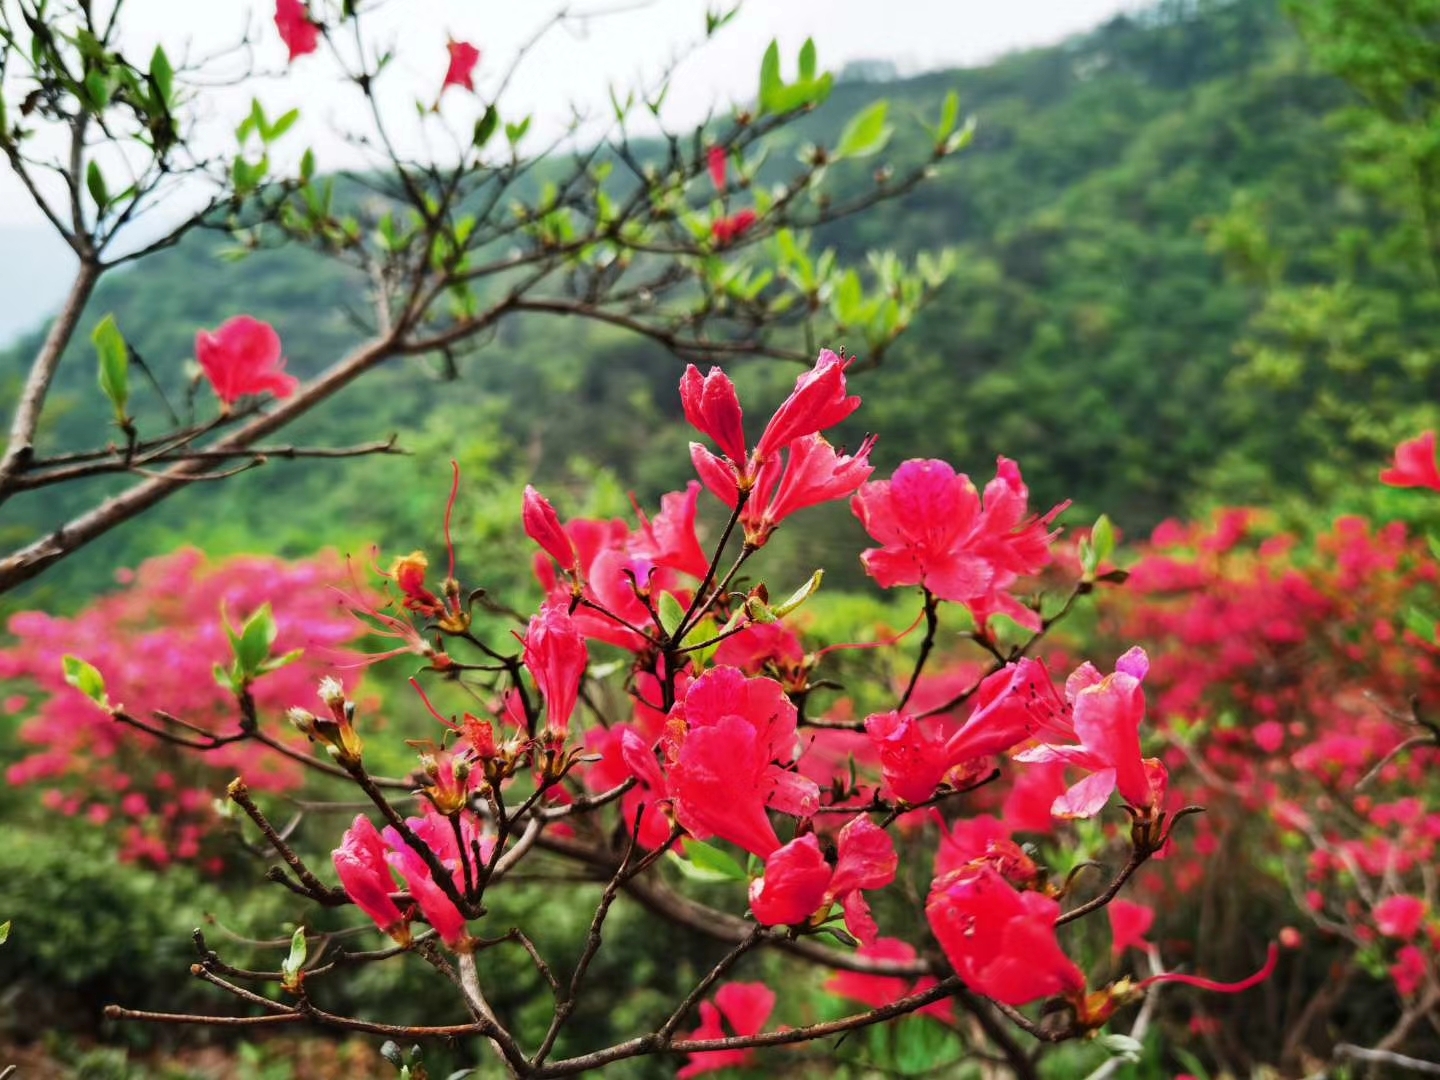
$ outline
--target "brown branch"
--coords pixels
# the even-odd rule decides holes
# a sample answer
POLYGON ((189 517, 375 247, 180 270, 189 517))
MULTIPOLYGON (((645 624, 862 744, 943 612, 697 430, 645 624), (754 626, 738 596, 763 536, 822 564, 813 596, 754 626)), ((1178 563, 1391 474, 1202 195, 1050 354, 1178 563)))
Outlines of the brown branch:
POLYGON ((295 874, 304 887, 306 894, 324 907, 342 906, 350 903, 350 896, 342 889, 328 887, 313 874, 302 860, 274 828, 250 796, 247 786, 238 778, 227 787, 227 796, 240 807, 260 830, 270 844, 295 874))
POLYGON ((663 1052, 693 1054, 713 1051, 769 1047, 810 1041, 863 1028, 908 1014, 951 995, 964 985, 952 975, 925 991, 908 995, 879 1008, 836 1020, 755 1035, 715 1039, 663 1042, 657 1034, 647 1035, 598 1051, 553 1063, 535 1070, 531 1075, 544 1078, 571 1075, 633 1057, 663 1052))
POLYGON ((1103 892, 1091 900, 1061 914, 1055 921, 1056 927, 1079 919, 1109 904, 1120 891, 1128 880, 1149 859, 1149 854, 1139 847, 1134 847, 1126 864, 1103 892))
MULTIPOLYGON (((204 469, 204 462, 180 463, 159 476, 149 478, 72 519, 48 535, 0 559, 0 594, 11 590, 116 527, 169 497, 204 469)), ((216 443, 211 450, 236 450, 246 448, 289 423, 397 353, 398 341, 392 337, 381 337, 366 343, 341 360, 290 398, 280 402, 269 412, 259 414, 216 443)))
POLYGON ((39 353, 33 362, 16 406, 4 456, 0 460, 0 503, 15 492, 14 481, 34 455, 34 440, 48 392, 66 347, 73 336, 79 320, 101 274, 100 266, 82 253, 80 266, 62 310, 52 324, 39 353))

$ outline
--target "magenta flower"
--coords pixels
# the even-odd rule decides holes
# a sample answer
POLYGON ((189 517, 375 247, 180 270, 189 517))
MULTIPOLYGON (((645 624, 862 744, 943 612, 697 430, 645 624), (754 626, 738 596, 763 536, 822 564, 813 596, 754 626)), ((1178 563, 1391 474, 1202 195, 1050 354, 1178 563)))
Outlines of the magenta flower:
POLYGON ((546 603, 530 621, 524 639, 524 663, 534 679, 546 704, 546 728, 550 734, 562 737, 566 734, 588 663, 588 653, 584 637, 576 627, 564 604, 546 603))
POLYGON ((196 344, 197 360, 226 409, 244 396, 271 392, 277 399, 292 396, 300 381, 285 372, 280 339, 273 327, 248 315, 242 315, 230 319, 213 332, 202 330, 197 333, 196 344))
POLYGON ((372 822, 363 815, 358 815, 343 837, 341 846, 332 852, 332 860, 343 887, 354 903, 377 924, 381 931, 400 940, 408 940, 409 932, 403 916, 391 895, 395 890, 395 884, 387 864, 385 844, 372 822))
POLYGON ((1395 452, 1395 462, 1391 467, 1381 472, 1379 479, 1384 484, 1399 487, 1420 487, 1440 491, 1440 469, 1437 465, 1436 446, 1436 432, 1428 431, 1413 439, 1399 444, 1395 452))
POLYGON ((1116 898, 1107 905, 1106 910, 1112 933, 1112 956, 1119 957, 1127 948, 1134 947, 1144 951, 1148 944, 1144 939, 1155 921, 1155 910, 1149 906, 1116 898))
POLYGON ((566 533, 552 504, 532 486, 526 485, 523 498, 522 521, 526 534, 567 571, 576 570, 578 561, 574 543, 566 533))
POLYGON ((447 43, 449 63, 442 85, 442 93, 447 87, 456 86, 474 92, 473 73, 481 57, 480 50, 469 43, 452 40, 447 43))
POLYGON ((1404 894, 1389 897, 1375 906, 1373 913, 1376 925, 1383 935, 1407 942, 1414 938, 1425 918, 1426 906, 1424 899, 1404 894))
MULTIPOLYGON (((701 1019, 699 1027, 688 1035, 687 1041, 723 1039, 732 1034, 736 1036, 753 1036, 762 1032, 776 1002, 776 994, 762 983, 728 983, 716 993, 714 1002, 701 1002, 699 1007, 701 1019), (722 1017, 731 1030, 728 1034, 722 1024, 722 1017)), ((756 1058, 753 1048, 697 1052, 690 1055, 690 1062, 678 1071, 677 1077, 682 1080, 708 1072, 748 1065, 756 1058)))
POLYGON ((713 439, 732 464, 743 468, 748 454, 743 425, 743 414, 733 382, 719 367, 712 367, 707 375, 702 376, 693 364, 687 367, 680 384, 681 402, 687 421, 699 431, 713 439))
POLYGON ((1020 576, 1037 572, 1050 562, 1051 522, 1064 506, 1058 506, 1042 517, 1027 517, 1028 493, 1015 463, 1000 457, 995 479, 986 486, 983 499, 968 477, 939 460, 910 460, 900 466, 889 481, 867 482, 852 499, 852 508, 870 535, 882 545, 861 554, 866 571, 883 588, 921 584, 939 599, 966 604, 982 627, 992 614, 1005 614, 1027 629, 1039 630, 1039 615, 1016 602, 1007 592, 1020 576))
POLYGON ((767 815, 767 806, 797 817, 809 817, 818 806, 819 790, 814 781, 782 767, 795 757, 797 714, 780 684, 769 678, 748 678, 736 668, 716 667, 695 680, 671 711, 665 738, 668 794, 673 798, 677 820, 696 840, 719 836, 765 859, 782 846, 767 815))
POLYGON ((277 0, 274 20, 282 40, 289 50, 289 59, 292 63, 299 57, 317 50, 320 27, 310 18, 307 6, 302 0, 277 0))
POLYGON ((762 925, 799 925, 834 903, 841 904, 847 927, 862 944, 872 944, 879 933, 861 891, 882 888, 893 882, 899 862, 889 835, 861 814, 846 824, 839 834, 837 858, 833 869, 824 857, 814 834, 806 834, 781 847, 766 859, 765 875, 750 884, 751 911, 762 925))

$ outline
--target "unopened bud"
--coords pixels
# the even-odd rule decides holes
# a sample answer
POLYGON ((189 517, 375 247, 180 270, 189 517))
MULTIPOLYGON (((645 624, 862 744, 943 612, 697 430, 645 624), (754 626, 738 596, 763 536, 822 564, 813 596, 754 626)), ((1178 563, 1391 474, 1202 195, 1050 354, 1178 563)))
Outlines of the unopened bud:
POLYGON ((323 703, 332 710, 341 707, 345 704, 345 692, 340 682, 332 676, 327 676, 321 679, 318 693, 323 703))
POLYGON ((287 718, 293 726, 308 737, 316 738, 316 717, 309 711, 299 707, 293 707, 287 711, 287 718))

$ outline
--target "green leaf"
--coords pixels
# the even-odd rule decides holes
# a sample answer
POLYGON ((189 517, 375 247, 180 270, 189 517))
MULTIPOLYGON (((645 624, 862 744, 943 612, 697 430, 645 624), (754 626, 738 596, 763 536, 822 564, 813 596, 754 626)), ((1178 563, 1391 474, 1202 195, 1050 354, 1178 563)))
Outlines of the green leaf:
POLYGON ((300 164, 300 176, 301 180, 308 183, 314 175, 316 166, 316 161, 313 149, 307 148, 302 156, 300 164))
POLYGON ((893 130, 886 122, 889 102, 883 99, 875 102, 852 117, 843 130, 833 155, 836 159, 868 156, 881 150, 888 141, 893 130))
POLYGON ((67 654, 61 658, 65 681, 77 689, 94 703, 108 710, 110 706, 103 676, 95 667, 77 656, 67 654))
POLYGON ((270 129, 261 104, 257 98, 252 98, 252 104, 249 116, 249 121, 253 129, 260 135, 262 142, 268 141, 270 129))
POLYGON ((299 109, 291 109, 274 122, 266 136, 266 142, 278 140, 291 129, 300 117, 299 109))
POLYGON ((672 636, 679 628, 684 619, 685 609, 671 593, 666 592, 661 594, 658 604, 658 613, 660 617, 661 627, 667 636, 672 636))
POLYGON ((817 569, 811 576, 808 581, 779 604, 774 606, 772 610, 777 617, 783 617, 798 608, 818 590, 823 580, 824 574, 823 569, 817 569))
POLYGON ((11 921, 9 920, 0 925, 0 944, 4 944, 8 939, 9 934, 11 927, 11 921))
POLYGON ((520 122, 514 124, 506 122, 505 127, 505 132, 508 140, 512 147, 516 146, 525 136, 531 124, 531 117, 527 116, 520 122))
POLYGON ((1431 646, 1437 643, 1436 623, 1434 617, 1417 608, 1412 607, 1405 612, 1405 626, 1420 639, 1431 646))
POLYGON ((149 77, 154 86, 161 103, 167 105, 172 98, 173 90, 174 70, 162 46, 157 45, 152 55, 150 63, 149 77))
POLYGON ((109 104, 111 96, 111 89, 109 81, 104 74, 97 70, 92 70, 85 76, 84 83, 87 95, 96 110, 102 110, 109 104))
POLYGON ((112 314, 107 314, 96 327, 91 337, 97 351, 100 387, 113 406, 117 422, 125 423, 127 419, 129 348, 116 323, 112 314))
POLYGON ((282 964, 282 974, 289 980, 293 982, 305 963, 307 956, 307 944, 304 926, 297 928, 292 936, 291 944, 288 956, 282 964))
POLYGON ((954 131, 959 118, 959 95, 954 89, 947 93, 943 103, 939 122, 934 130, 933 134, 937 143, 943 142, 954 131))
POLYGON ((731 856, 718 848, 692 839, 686 841, 684 859, 671 851, 671 856, 686 877, 699 881, 723 881, 730 880, 748 882, 748 876, 744 868, 731 856))
POLYGON ((807 38, 802 47, 799 54, 799 78, 801 82, 810 82, 814 80, 817 72, 817 55, 816 48, 813 38, 807 38))
POLYGON ((780 111, 774 106, 784 87, 780 74, 780 62, 778 41, 772 39, 762 59, 758 100, 761 112, 780 111))
POLYGON ((103 213, 110 200, 104 177, 97 163, 92 159, 88 165, 86 172, 86 182, 87 188, 98 210, 103 213))
POLYGON ((498 111, 493 104, 486 107, 484 114, 475 124, 472 142, 477 149, 485 146, 493 135, 499 123, 499 116, 498 111))
POLYGON ((261 667, 268 659, 278 631, 270 605, 268 601, 251 616, 237 638, 231 635, 237 664, 242 675, 252 678, 261 672, 261 667))

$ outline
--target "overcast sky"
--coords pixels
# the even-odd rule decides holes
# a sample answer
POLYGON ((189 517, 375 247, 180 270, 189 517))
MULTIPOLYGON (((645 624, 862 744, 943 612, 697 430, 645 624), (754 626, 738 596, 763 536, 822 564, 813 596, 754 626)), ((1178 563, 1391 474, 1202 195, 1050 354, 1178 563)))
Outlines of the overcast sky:
MULTIPOLYGON (((433 99, 445 69, 447 37, 473 42, 484 54, 476 75, 482 92, 499 78, 518 48, 562 6, 573 12, 599 12, 551 31, 530 55, 507 90, 505 117, 534 112, 536 139, 562 128, 573 101, 595 114, 608 112, 609 86, 652 82, 668 62, 703 37, 705 10, 732 6, 728 0, 572 0, 385 0, 370 23, 375 41, 394 44, 397 60, 386 73, 384 89, 395 125, 408 139, 421 139, 414 101, 433 99)), ((696 122, 711 105, 747 101, 754 96, 760 58, 770 38, 779 38, 787 75, 806 36, 816 39, 821 66, 834 70, 853 59, 889 59, 905 72, 981 63, 1013 49, 1048 43, 1099 24, 1116 13, 1144 5, 1136 0, 748 0, 735 22, 684 61, 665 104, 665 119, 672 128, 696 122)), ((242 87, 218 92, 207 111, 207 138, 218 141, 243 115, 252 93, 268 103, 272 117, 290 106, 301 105, 306 120, 288 142, 291 147, 314 145, 323 168, 359 164, 361 160, 337 133, 353 125, 358 94, 338 84, 332 59, 318 54, 299 59, 284 79, 251 80, 242 87)), ((157 40, 174 56, 204 54, 236 41, 249 29, 256 44, 252 62, 263 71, 284 72, 286 55, 270 17, 273 7, 218 0, 128 0, 122 49, 131 57, 146 57, 157 40)), ((42 223, 7 167, 0 166, 0 227, 42 223)), ((469 131, 479 99, 452 91, 445 99, 442 117, 458 131, 469 131)))

